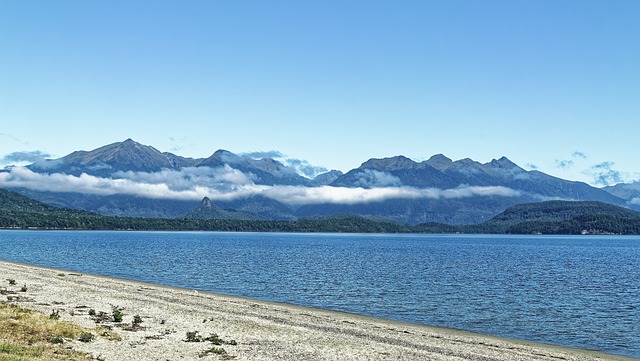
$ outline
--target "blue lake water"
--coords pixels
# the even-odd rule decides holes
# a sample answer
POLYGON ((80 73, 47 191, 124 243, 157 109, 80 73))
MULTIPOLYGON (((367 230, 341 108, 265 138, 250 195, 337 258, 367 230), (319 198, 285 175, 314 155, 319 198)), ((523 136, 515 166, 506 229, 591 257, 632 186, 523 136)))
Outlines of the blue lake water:
POLYGON ((0 231, 0 259, 10 260, 71 270, 246 297, 316 307, 420 324, 467 330, 499 336, 640 357, 640 237, 594 236, 396 235, 381 235, 160 232, 22 231, 0 231))

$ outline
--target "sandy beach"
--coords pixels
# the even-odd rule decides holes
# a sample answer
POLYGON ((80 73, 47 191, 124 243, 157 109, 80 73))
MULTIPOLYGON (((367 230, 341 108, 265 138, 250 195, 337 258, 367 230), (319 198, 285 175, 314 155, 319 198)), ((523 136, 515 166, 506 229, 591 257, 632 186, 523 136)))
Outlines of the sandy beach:
POLYGON ((6 301, 47 314, 58 311, 60 318, 91 329, 104 324, 121 337, 116 341, 100 337, 89 343, 69 340, 68 345, 99 360, 191 360, 214 359, 256 360, 557 360, 632 360, 628 358, 599 353, 503 339, 465 332, 400 323, 335 312, 167 287, 137 282, 0 261, 0 286, 4 291, 0 301, 6 301), (99 320, 99 315, 111 315, 114 308, 121 310, 124 315, 122 322, 114 322, 109 316, 99 320), (193 342, 216 333, 221 344, 214 347, 211 341, 193 342), (143 321, 133 328, 134 316, 143 321), (214 348, 225 353, 206 352, 214 348), (8 279, 16 280, 15 285, 9 285, 8 279))

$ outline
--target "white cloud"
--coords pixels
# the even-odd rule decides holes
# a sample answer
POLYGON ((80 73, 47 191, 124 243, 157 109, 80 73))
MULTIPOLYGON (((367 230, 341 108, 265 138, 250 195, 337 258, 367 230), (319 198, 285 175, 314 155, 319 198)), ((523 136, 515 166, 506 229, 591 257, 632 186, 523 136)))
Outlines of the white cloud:
MULTIPOLYGON (((504 187, 461 186, 453 189, 419 188, 404 186, 362 188, 332 187, 277 186, 256 185, 242 172, 225 165, 224 167, 214 168, 203 167, 185 168, 179 171, 165 170, 156 173, 134 172, 120 172, 117 179, 103 178, 85 174, 78 176, 62 174, 41 174, 22 167, 16 167, 7 172, 0 173, 0 187, 22 187, 41 191, 64 192, 73 192, 100 195, 111 195, 120 194, 159 199, 199 200, 206 196, 215 200, 231 200, 259 195, 292 205, 318 204, 322 203, 353 204, 382 201, 389 199, 453 199, 490 196, 509 197, 519 196, 520 192, 504 187)), ((375 180, 383 184, 390 184, 385 175, 375 174, 375 180)))
POLYGON ((387 187, 397 187, 402 185, 401 180, 397 177, 389 173, 381 171, 370 169, 364 169, 363 171, 357 174, 357 180, 356 185, 366 188, 387 187))
POLYGON ((327 168, 310 164, 307 160, 292 158, 278 151, 273 150, 271 151, 261 151, 245 153, 240 154, 240 156, 247 157, 256 160, 270 158, 280 162, 294 172, 302 176, 312 179, 318 175, 327 172, 327 168))

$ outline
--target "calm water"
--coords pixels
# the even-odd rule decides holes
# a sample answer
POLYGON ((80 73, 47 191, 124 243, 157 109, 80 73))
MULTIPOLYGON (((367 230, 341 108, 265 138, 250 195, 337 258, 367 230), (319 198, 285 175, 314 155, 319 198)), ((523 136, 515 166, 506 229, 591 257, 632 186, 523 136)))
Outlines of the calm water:
POLYGON ((0 258, 65 269, 266 300, 318 307, 414 323, 475 331, 487 334, 640 357, 640 237, 558 237, 534 236, 280 234, 246 233, 24 231, 0 231, 0 258))

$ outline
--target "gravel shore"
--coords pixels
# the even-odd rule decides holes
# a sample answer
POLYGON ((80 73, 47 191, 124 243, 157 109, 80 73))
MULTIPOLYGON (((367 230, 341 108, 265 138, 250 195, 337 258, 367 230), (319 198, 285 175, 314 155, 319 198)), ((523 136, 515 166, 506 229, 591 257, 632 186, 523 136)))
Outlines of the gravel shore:
POLYGON ((503 339, 459 331, 406 324, 335 312, 167 287, 137 282, 0 261, 0 278, 4 295, 0 296, 0 301, 6 301, 47 314, 57 310, 61 318, 92 329, 100 325, 110 328, 121 337, 116 341, 100 337, 89 343, 69 341, 68 345, 77 350, 87 352, 95 359, 111 361, 122 360, 200 360, 204 359, 267 360, 516 360, 632 360, 623 357, 503 339), (114 322, 112 314, 115 307, 125 314, 121 322, 114 322), (16 285, 9 285, 6 279, 16 280, 16 285), (134 322, 134 316, 139 316, 139 322, 134 322), (217 338, 208 337, 215 334, 217 338))

